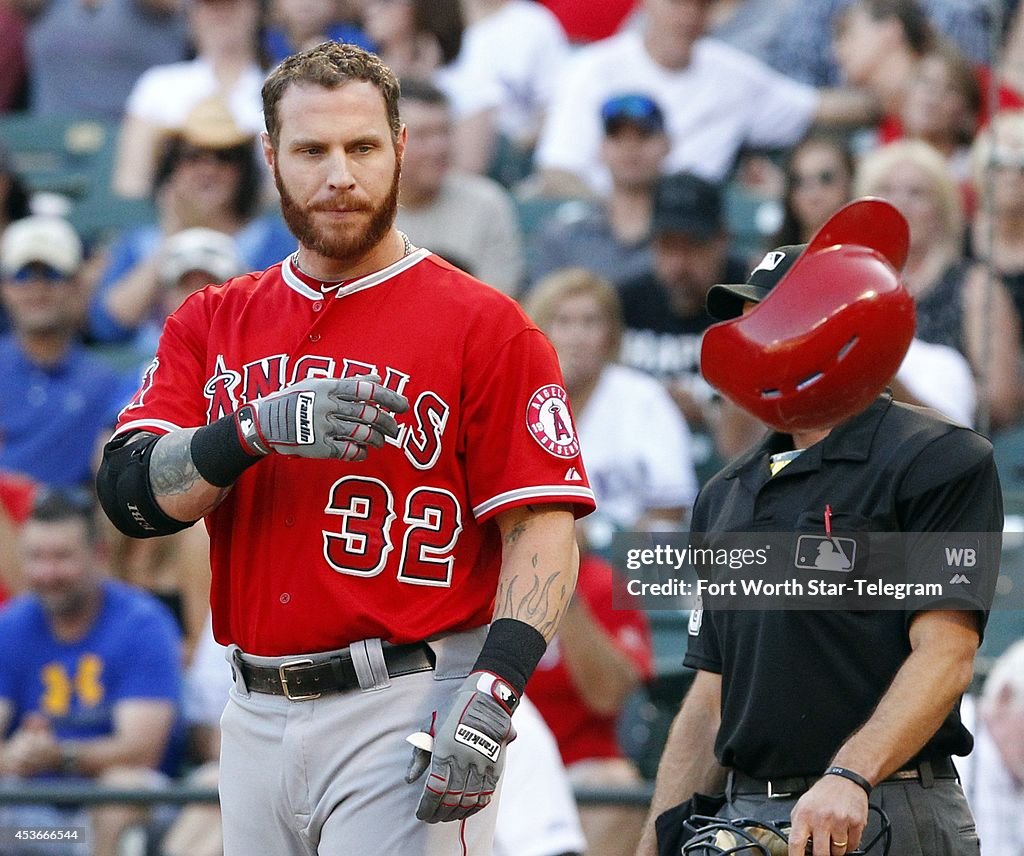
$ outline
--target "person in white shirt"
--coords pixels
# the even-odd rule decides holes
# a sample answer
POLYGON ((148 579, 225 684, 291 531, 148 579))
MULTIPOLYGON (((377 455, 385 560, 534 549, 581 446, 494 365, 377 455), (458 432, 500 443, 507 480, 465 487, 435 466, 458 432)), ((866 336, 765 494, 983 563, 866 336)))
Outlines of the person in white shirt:
POLYGON ((501 100, 495 117, 497 132, 518 149, 531 150, 538 135, 544 115, 561 75, 562 66, 569 54, 569 44, 561 23, 546 7, 531 0, 462 0, 467 25, 463 37, 463 45, 459 61, 474 77, 493 78, 501 91, 501 100))
POLYGON ((602 135, 600 107, 610 97, 624 92, 647 91, 664 104, 672 148, 664 166, 665 173, 690 172, 710 181, 720 181, 730 172, 740 146, 786 147, 798 141, 813 122, 844 123, 867 119, 873 111, 871 102, 862 94, 836 90, 820 91, 789 78, 728 44, 704 35, 711 0, 644 0, 645 19, 641 30, 627 30, 583 48, 569 61, 540 138, 535 158, 545 191, 552 194, 606 193, 610 181, 598 158, 602 135))

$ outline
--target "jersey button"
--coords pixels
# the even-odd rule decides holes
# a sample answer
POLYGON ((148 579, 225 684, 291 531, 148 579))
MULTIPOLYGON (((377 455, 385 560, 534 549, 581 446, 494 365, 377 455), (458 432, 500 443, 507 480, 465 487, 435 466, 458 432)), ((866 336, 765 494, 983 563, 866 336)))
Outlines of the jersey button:
POLYGON ((318 312, 322 310, 323 304, 321 301, 316 301, 312 306, 313 312, 318 312))
POLYGON ((289 593, 282 593, 279 598, 280 604, 288 604, 291 598, 289 593))
POLYGON ((313 333, 308 336, 310 342, 315 342, 319 341, 321 337, 319 333, 313 333))
POLYGON ((286 527, 290 527, 294 526, 294 518, 290 517, 287 517, 284 522, 286 527))

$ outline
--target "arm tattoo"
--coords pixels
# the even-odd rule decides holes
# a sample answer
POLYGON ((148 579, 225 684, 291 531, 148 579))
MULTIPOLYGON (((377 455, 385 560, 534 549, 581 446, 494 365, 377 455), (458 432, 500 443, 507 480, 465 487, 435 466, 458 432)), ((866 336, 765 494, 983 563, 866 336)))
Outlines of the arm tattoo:
POLYGON ((150 459, 149 478, 155 497, 170 496, 185 493, 202 479, 192 460, 190 445, 194 430, 184 430, 167 434, 159 440, 154 448, 150 459))
MULTIPOLYGON (((569 592, 564 583, 556 585, 561 577, 560 573, 552 573, 544 580, 539 573, 530 579, 524 578, 522 582, 528 588, 521 594, 516 591, 520 582, 520 576, 516 575, 505 585, 500 585, 496 598, 499 609, 495 611, 495 616, 515 618, 533 626, 548 640, 552 637, 559 624, 569 592)), ((537 565, 538 557, 534 554, 533 565, 537 565)))
POLYGON ((523 523, 517 523, 506 535, 504 540, 506 545, 511 545, 515 544, 526 530, 526 525, 523 523))

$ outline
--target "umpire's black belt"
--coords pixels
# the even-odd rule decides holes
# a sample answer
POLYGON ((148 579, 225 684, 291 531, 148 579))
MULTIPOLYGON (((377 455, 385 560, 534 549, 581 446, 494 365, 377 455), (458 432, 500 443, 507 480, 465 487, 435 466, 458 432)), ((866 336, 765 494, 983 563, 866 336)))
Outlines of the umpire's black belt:
MULTIPOLYGON (((237 653, 233 661, 248 691, 284 696, 292 700, 310 700, 325 694, 359 688, 360 684, 351 656, 346 652, 316 661, 311 657, 291 660, 276 667, 260 666, 247 662, 237 653)), ((384 662, 389 677, 397 677, 433 669, 435 662, 434 652, 424 643, 401 645, 390 645, 384 642, 382 649, 384 662)))
MULTIPOLYGON (((727 777, 726 792, 729 799, 738 796, 765 796, 769 799, 783 799, 797 796, 808 791, 822 776, 801 776, 765 779, 751 777, 737 770, 730 770, 727 777)), ((958 775, 951 758, 947 757, 921 761, 896 771, 882 782, 896 782, 919 781, 924 788, 931 788, 936 779, 957 779, 958 775)))

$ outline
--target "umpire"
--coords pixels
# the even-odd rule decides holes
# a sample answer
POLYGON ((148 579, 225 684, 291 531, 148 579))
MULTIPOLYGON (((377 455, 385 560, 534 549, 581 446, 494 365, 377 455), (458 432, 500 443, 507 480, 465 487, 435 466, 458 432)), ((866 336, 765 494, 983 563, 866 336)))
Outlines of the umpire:
MULTIPOLYGON (((698 610, 691 616, 686 665, 698 671, 671 731, 639 855, 652 856, 688 810, 673 806, 699 794, 721 794, 719 818, 791 819, 789 855, 844 856, 866 839, 869 800, 891 819, 893 856, 936 856, 979 853, 979 840, 950 756, 968 754, 974 741, 959 718, 959 700, 971 680, 974 658, 987 616, 986 583, 956 587, 958 599, 917 602, 905 609, 851 610, 698 610)), ((708 294, 708 311, 725 322, 709 329, 702 347, 702 369, 713 386, 774 429, 765 440, 711 479, 698 497, 693 514, 693 532, 828 533, 833 532, 1000 533, 1003 521, 1000 486, 987 439, 930 411, 895 402, 883 390, 902 359, 914 330, 913 304, 897 275, 907 256, 907 226, 901 215, 883 200, 862 198, 839 210, 808 244, 769 252, 745 284, 714 286, 708 294)), ((999 551, 991 550, 980 573, 994 580, 999 551)))

